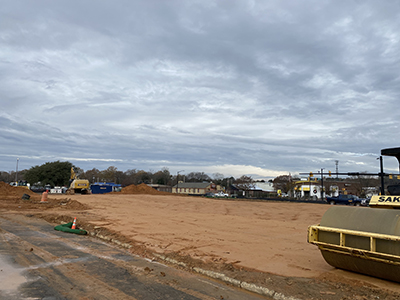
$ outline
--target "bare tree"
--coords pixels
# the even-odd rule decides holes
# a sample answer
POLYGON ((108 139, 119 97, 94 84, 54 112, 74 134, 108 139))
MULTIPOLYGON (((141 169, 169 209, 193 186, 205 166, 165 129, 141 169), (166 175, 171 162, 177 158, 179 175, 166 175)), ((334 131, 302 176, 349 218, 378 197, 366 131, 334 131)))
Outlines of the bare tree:
POLYGON ((224 175, 220 173, 213 173, 212 175, 212 179, 214 183, 218 184, 222 184, 222 183, 224 179, 224 175))
POLYGON ((169 168, 163 168, 162 170, 157 172, 153 174, 153 183, 155 184, 159 184, 166 185, 170 183, 171 177, 170 173, 168 169, 169 168))
POLYGON ((203 172, 191 172, 185 176, 187 182, 200 182, 207 181, 207 182, 211 181, 211 179, 208 175, 203 172))
POLYGON ((239 188, 245 191, 247 191, 251 189, 255 186, 253 178, 250 176, 242 175, 241 177, 236 179, 235 181, 235 185, 239 188))
POLYGON ((102 181, 115 182, 116 180, 117 168, 113 166, 111 166, 106 169, 106 170, 101 171, 101 175, 102 181))
POLYGON ((361 172, 359 176, 353 176, 348 179, 352 181, 354 189, 356 190, 356 194, 361 196, 359 197, 366 197, 366 193, 369 188, 375 188, 379 187, 379 180, 376 176, 368 175, 362 175, 362 173, 361 172))
POLYGON ((283 175, 276 177, 273 181, 273 185, 275 190, 280 190, 284 193, 287 193, 293 190, 296 181, 300 179, 299 178, 295 178, 288 175, 283 175))

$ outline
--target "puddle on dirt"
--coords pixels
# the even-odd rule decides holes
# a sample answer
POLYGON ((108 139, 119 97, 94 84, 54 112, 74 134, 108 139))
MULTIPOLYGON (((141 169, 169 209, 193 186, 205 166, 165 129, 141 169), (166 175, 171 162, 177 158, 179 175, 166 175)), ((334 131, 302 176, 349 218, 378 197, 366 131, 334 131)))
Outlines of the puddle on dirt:
POLYGON ((8 259, 4 256, 0 255, 0 290, 1 292, 10 293, 16 292, 19 286, 24 283, 28 281, 27 280, 22 274, 23 270, 25 269, 15 267, 6 260, 8 259))

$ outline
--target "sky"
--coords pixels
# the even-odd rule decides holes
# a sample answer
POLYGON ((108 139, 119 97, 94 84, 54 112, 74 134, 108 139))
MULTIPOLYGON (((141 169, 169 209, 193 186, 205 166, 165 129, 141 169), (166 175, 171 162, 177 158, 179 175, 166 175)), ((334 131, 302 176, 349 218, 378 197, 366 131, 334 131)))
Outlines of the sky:
MULTIPOLYGON (((132 0, 106 1, 102 0, 16 1, 0 0, 0 171, 9 171, 27 169, 46 162, 68 161, 85 170, 96 168, 102 171, 112 165, 123 171, 134 169, 156 172, 166 167, 172 174, 193 172, 220 173, 226 177, 247 175, 257 179, 304 172, 335 171, 337 160, 339 172, 379 172, 379 152, 385 148, 400 147, 400 3, 396 1, 269 0, 265 1, 230 0, 210 1, 151 0, 145 1, 132 0)), ((385 171, 398 172, 398 161, 392 157, 384 157, 385 171)))

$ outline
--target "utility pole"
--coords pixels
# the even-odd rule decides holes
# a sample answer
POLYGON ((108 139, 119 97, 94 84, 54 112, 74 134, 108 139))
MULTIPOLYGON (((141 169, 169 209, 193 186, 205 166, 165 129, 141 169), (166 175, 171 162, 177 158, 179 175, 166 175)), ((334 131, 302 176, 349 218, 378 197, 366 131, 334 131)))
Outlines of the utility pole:
POLYGON ((323 180, 323 175, 324 177, 323 172, 324 168, 321 168, 321 190, 320 192, 321 196, 321 200, 323 200, 324 187, 323 180))
POLYGON ((338 168, 339 160, 335 160, 336 170, 336 179, 338 179, 338 168))
POLYGON ((382 156, 379 157, 380 163, 380 175, 379 173, 381 180, 381 195, 385 195, 384 186, 384 179, 383 164, 383 160, 382 156))
POLYGON ((19 158, 17 158, 16 169, 15 181, 18 187, 18 166, 19 158))

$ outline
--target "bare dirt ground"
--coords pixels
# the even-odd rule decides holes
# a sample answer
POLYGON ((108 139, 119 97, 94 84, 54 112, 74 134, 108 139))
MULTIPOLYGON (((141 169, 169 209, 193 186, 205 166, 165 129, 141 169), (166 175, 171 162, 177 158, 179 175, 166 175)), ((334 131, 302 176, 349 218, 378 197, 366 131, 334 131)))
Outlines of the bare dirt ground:
POLYGON ((231 278, 255 284, 298 299, 400 299, 400 285, 395 283, 336 269, 327 264, 316 247, 307 243, 307 226, 318 223, 329 205, 279 202, 255 202, 180 196, 148 190, 144 187, 127 189, 120 193, 100 195, 49 195, 49 203, 40 203, 40 196, 33 194, 30 200, 21 200, 21 193, 5 191, 0 184, 0 213, 16 213, 36 215, 56 224, 72 221, 73 216, 77 218, 78 225, 92 233, 114 238, 131 247, 130 252, 152 259, 159 259, 158 253, 184 263, 187 269, 197 267, 225 274, 231 278))

